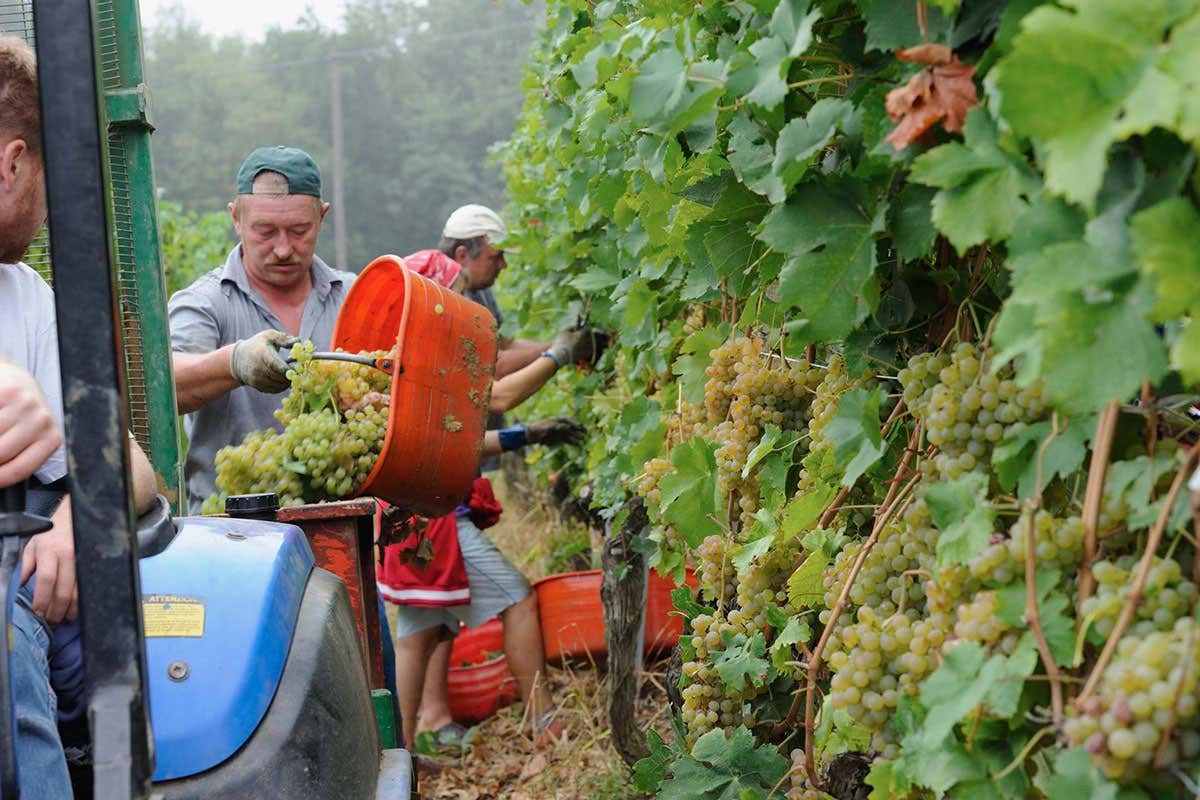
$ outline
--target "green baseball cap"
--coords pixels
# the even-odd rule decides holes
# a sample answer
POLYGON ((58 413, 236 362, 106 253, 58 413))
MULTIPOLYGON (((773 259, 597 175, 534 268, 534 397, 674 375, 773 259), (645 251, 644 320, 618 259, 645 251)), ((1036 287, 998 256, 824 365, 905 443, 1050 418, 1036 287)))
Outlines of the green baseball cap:
POLYGON ((270 147, 262 147, 255 150, 245 159, 237 175, 237 195, 254 195, 254 180, 262 172, 269 171, 281 174, 288 180, 289 194, 306 195, 321 198, 321 184, 320 171, 316 163, 309 154, 300 149, 279 145, 270 147))

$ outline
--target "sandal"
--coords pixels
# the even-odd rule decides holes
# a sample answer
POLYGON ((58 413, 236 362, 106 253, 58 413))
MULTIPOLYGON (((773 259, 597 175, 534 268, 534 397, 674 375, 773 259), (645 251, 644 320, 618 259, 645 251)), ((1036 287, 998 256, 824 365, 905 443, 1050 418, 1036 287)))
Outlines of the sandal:
POLYGON ((433 731, 435 737, 438 745, 444 747, 461 747, 464 739, 468 732, 467 727, 455 721, 453 721, 433 731))
POLYGON ((535 747, 543 747, 558 744, 567 728, 567 721, 557 716, 558 709, 555 705, 533 720, 534 738, 535 747))

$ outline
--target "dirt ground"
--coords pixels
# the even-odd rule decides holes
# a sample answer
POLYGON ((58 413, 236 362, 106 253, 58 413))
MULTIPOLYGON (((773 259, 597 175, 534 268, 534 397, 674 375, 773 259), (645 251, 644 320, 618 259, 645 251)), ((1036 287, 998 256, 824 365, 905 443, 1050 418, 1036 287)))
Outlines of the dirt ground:
MULTIPOLYGON (((508 707, 475 727, 469 737, 469 746, 459 757, 443 757, 446 767, 438 774, 421 773, 420 784, 422 797, 431 800, 619 800, 642 797, 629 782, 629 771, 611 744, 605 708, 606 694, 603 672, 586 666, 550 668, 552 692, 568 725, 560 741, 551 746, 535 747, 523 721, 521 704, 508 707)), ((663 664, 648 666, 659 673, 647 672, 639 710, 643 725, 653 725, 664 733, 668 723, 665 693, 661 686, 663 664)))
MULTIPOLYGON (((607 690, 603 666, 576 662, 548 668, 551 691, 568 726, 558 743, 536 748, 523 719, 523 707, 518 702, 474 727, 462 754, 440 756, 445 767, 438 774, 421 773, 421 795, 428 800, 619 800, 642 797, 629 783, 629 770, 611 744, 606 711, 607 690)), ((487 531, 499 548, 532 580, 563 569, 569 559, 573 568, 583 567, 589 552, 580 550, 591 537, 591 549, 598 553, 599 541, 584 529, 564 523, 546 507, 522 508, 500 480, 494 479, 497 495, 506 507, 500 522, 487 531)), ((644 727, 652 725, 664 734, 669 726, 666 696, 663 683, 666 661, 645 666, 638 713, 644 727)))

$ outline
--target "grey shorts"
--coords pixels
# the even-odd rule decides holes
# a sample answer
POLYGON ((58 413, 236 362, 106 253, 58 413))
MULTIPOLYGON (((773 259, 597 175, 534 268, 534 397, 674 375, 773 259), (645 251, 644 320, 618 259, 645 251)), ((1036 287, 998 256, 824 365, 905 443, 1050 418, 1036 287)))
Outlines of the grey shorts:
POLYGON ((466 517, 458 517, 457 522, 458 537, 469 581, 471 598, 470 604, 440 608, 425 608, 401 605, 396 607, 396 622, 392 633, 399 639, 439 625, 443 626, 452 634, 456 634, 460 625, 470 628, 476 627, 497 616, 507 608, 524 600, 532 591, 529 582, 486 536, 466 517))

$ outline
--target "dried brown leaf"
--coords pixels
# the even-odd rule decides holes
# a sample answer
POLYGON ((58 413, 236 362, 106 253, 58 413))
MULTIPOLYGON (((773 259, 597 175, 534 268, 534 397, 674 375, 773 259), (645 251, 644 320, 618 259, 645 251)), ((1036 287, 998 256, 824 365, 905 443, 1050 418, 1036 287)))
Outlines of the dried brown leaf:
MULTIPOLYGON (((898 152, 926 132, 939 120, 948 132, 960 131, 969 110, 979 102, 973 78, 976 67, 964 64, 951 53, 946 62, 926 67, 912 77, 906 85, 887 93, 885 107, 890 118, 899 123, 886 139, 898 152)), ((909 53, 926 48, 944 48, 944 45, 923 45, 900 53, 909 53)), ((927 53, 922 57, 941 57, 927 53)), ((906 60, 921 61, 915 57, 906 60)))
POLYGON ((540 774, 545 770, 548 765, 548 760, 545 754, 539 752, 526 762, 519 775, 518 779, 523 781, 540 774))
POLYGON ((909 48, 898 50, 896 54, 900 60, 933 66, 947 64, 955 57, 950 47, 940 44, 923 44, 909 48))

